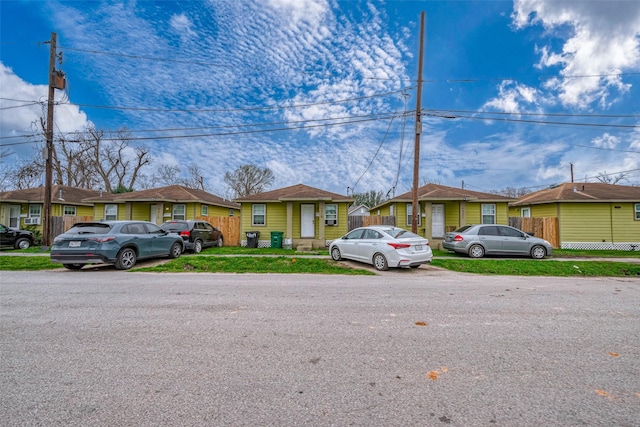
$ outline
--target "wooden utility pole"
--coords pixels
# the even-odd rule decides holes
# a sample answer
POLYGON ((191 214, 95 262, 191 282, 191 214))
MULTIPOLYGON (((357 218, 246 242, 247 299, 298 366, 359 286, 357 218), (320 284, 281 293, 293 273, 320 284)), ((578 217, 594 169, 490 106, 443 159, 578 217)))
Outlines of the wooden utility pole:
POLYGON ((57 37, 56 32, 52 32, 50 43, 50 57, 48 73, 49 78, 47 115, 45 135, 46 137, 45 160, 45 177, 43 206, 42 225, 42 246, 49 247, 51 242, 51 208, 52 176, 53 128, 54 114, 55 76, 56 43, 57 37))
POLYGON ((417 83, 416 110, 415 132, 414 163, 412 198, 412 232, 417 233, 417 225, 419 220, 418 199, 419 171, 419 167, 420 145, 422 128, 421 115, 422 82, 423 66, 424 35, 425 17, 425 13, 424 10, 421 14, 420 40, 419 47, 418 78, 417 83))

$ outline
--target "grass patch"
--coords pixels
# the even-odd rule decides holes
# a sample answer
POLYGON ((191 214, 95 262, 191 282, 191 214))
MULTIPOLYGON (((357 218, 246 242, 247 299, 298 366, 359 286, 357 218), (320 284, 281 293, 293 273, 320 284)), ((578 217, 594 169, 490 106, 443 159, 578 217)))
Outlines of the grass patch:
POLYGON ((219 273, 301 273, 324 274, 371 275, 376 275, 372 271, 361 269, 354 269, 340 265, 329 259, 309 258, 296 258, 280 256, 274 257, 237 257, 187 256, 172 260, 161 265, 136 269, 136 271, 151 272, 167 272, 171 273, 186 272, 219 273))
POLYGON ((51 262, 49 256, 2 256, 0 259, 0 270, 25 271, 32 271, 62 268, 62 264, 56 264, 51 262))
POLYGON ((477 274, 496 275, 539 276, 574 277, 640 277, 640 264, 620 262, 592 261, 582 261, 578 262, 570 261, 536 260, 524 259, 520 260, 506 259, 452 259, 434 258, 432 265, 452 271, 477 274))
MULTIPOLYGON (((217 247, 207 248, 202 251, 201 254, 206 255, 282 255, 286 256, 297 255, 329 255, 328 249, 316 249, 306 252, 298 252, 294 249, 272 248, 252 248, 242 247, 226 246, 221 248, 217 247)), ((185 255, 199 255, 192 252, 185 252, 185 255)))

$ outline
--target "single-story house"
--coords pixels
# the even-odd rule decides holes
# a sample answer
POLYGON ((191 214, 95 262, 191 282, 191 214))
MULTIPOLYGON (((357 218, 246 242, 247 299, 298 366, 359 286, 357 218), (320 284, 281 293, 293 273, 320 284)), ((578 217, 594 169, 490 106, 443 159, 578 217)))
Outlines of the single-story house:
POLYGON ((549 218, 557 218, 560 249, 610 249, 631 250, 640 248, 640 187, 617 185, 601 183, 574 183, 565 183, 525 195, 510 204, 510 216, 516 217, 549 218))
MULTIPOLYGON (((489 193, 479 192, 461 188, 451 187, 430 183, 418 188, 417 194, 419 215, 417 225, 418 234, 429 239, 433 248, 438 248, 446 233, 468 224, 501 224, 508 225, 508 205, 517 199, 489 193)), ((396 227, 412 230, 412 213, 413 195, 410 191, 386 201, 370 209, 370 214, 374 215, 395 217, 396 227)))
MULTIPOLYGON (((345 234, 348 230, 347 212, 353 198, 315 188, 301 184, 234 199, 241 205, 241 238, 246 236, 247 232, 259 232, 258 247, 266 247, 271 245, 271 232, 283 232, 283 241, 295 248, 299 247, 310 248, 323 248, 333 240, 345 234)), ((245 247, 248 240, 244 239, 241 244, 245 247)))
POLYGON ((168 220, 186 220, 200 217, 223 216, 238 216, 240 212, 240 205, 231 201, 226 200, 202 190, 189 188, 179 185, 173 185, 164 187, 124 193, 104 193, 84 200, 93 204, 95 220, 144 220, 159 224, 168 220))
MULTIPOLYGON (((0 192, 0 222, 8 227, 17 228, 23 228, 27 226, 35 226, 35 230, 42 231, 42 218, 44 199, 44 187, 37 187, 28 189, 0 192)), ((93 217, 93 203, 84 200, 88 198, 97 196, 101 193, 97 191, 60 185, 54 185, 51 189, 51 217, 93 217)))
POLYGON ((359 205, 353 205, 349 207, 348 211, 348 215, 351 216, 370 216, 369 209, 366 205, 362 204, 359 205))

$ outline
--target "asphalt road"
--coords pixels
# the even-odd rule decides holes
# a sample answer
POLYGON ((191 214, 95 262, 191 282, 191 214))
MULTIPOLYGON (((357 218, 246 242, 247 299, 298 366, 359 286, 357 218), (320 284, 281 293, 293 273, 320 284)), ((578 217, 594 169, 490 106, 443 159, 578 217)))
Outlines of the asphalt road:
POLYGON ((108 268, 83 271, 0 272, 0 423, 4 426, 359 426, 640 426, 640 280, 631 278, 543 278, 476 276, 429 269, 392 271, 371 277, 304 275, 161 274, 126 272, 108 268))

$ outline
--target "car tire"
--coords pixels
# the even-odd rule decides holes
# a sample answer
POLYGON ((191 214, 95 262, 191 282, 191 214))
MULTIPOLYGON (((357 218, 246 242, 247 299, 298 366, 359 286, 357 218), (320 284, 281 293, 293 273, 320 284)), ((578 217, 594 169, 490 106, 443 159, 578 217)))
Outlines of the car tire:
POLYGON ((72 264, 63 264, 63 268, 64 267, 70 270, 79 270, 86 264, 80 263, 76 263, 72 264))
POLYGON ((219 247, 223 247, 223 239, 221 235, 217 241, 217 242, 216 246, 219 247))
POLYGON ((30 247, 31 246, 31 242, 26 238, 21 238, 16 241, 15 246, 16 249, 26 249, 30 247))
POLYGON ((531 249, 530 253, 531 257, 535 259, 541 259, 545 258, 546 254, 546 250, 543 246, 537 245, 536 245, 531 249))
POLYGON ((476 245, 473 245, 469 248, 468 253, 469 257, 474 258, 481 258, 484 256, 485 252, 484 248, 480 245, 474 244, 476 245))
POLYGON ((135 250, 131 248, 124 248, 117 254, 116 261, 114 265, 116 269, 121 270, 126 270, 132 268, 136 264, 137 256, 135 250))
POLYGON ((198 239, 198 240, 195 241, 194 244, 193 252, 196 253, 200 253, 202 250, 202 241, 198 239))
POLYGON ((331 249, 331 256, 334 261, 338 261, 342 260, 341 253, 338 247, 335 247, 331 249))
POLYGON ((174 259, 178 258, 181 256, 182 252, 182 246, 180 243, 176 242, 170 248, 169 258, 174 259))
POLYGON ((376 269, 381 271, 385 271, 389 269, 388 264, 386 257, 383 254, 379 253, 375 253, 372 260, 373 264, 376 269))

